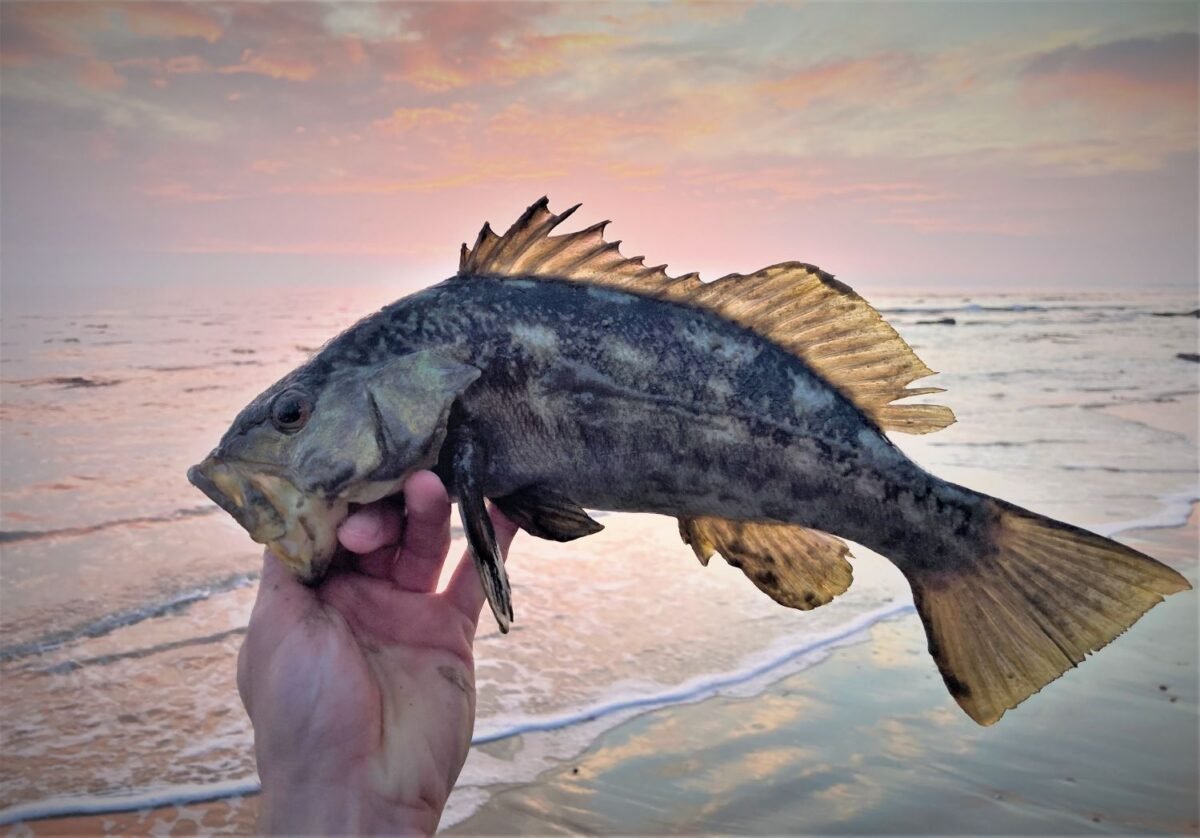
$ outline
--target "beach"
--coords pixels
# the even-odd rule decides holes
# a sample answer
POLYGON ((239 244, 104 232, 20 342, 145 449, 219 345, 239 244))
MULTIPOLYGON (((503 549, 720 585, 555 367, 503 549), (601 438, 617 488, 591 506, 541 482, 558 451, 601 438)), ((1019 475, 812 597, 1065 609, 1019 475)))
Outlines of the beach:
MULTIPOLYGON (((1197 699, 1198 620, 1195 595, 1179 607, 1157 609, 1106 651, 991 728, 978 728, 951 702, 927 653, 919 621, 911 613, 877 625, 818 664, 750 696, 724 695, 644 713, 605 734, 585 751, 523 784, 496 784, 479 811, 442 831, 462 835, 590 833, 877 834, 1196 834, 1198 822, 1196 744, 1200 739, 1197 699)), ((258 797, 248 797, 93 817, 34 821, 10 834, 173 834, 254 833, 258 797)), ((1128 542, 1194 574, 1198 517, 1194 512, 1185 527, 1132 532, 1128 542)), ((478 748, 501 760, 520 753, 526 743, 519 737, 478 748)))
MULTIPOLYGON (((719 697, 645 714, 608 733, 584 753, 528 784, 501 788, 475 815, 446 830, 451 834, 619 833, 1055 835, 1066 834, 1196 834, 1198 822, 1197 608, 1195 595, 1175 607, 1156 610, 1110 647, 989 728, 976 727, 950 700, 928 655, 919 621, 912 614, 874 626, 860 642, 834 651, 824 663, 780 681, 755 697, 719 697)), ((1186 528, 1132 533, 1128 542, 1182 567, 1194 566, 1197 518, 1194 513, 1186 528)))
MULTIPOLYGON (((855 585, 834 603, 806 614, 778 608, 718 558, 702 569, 666 518, 608 514, 604 533, 564 546, 522 536, 509 560, 518 623, 506 638, 485 617, 477 644, 479 705, 475 744, 442 823, 448 833, 930 833, 956 834, 1193 833, 1197 830, 1197 595, 1173 596, 1110 646, 989 728, 979 728, 954 705, 934 667, 902 576, 885 559, 855 547, 855 585)), ((234 663, 257 584, 257 553, 241 531, 182 482, 182 471, 211 446, 235 410, 335 331, 389 296, 378 290, 334 306, 297 298, 265 324, 217 301, 164 310, 161 323, 132 308, 48 320, 5 312, 4 581, 3 730, 0 811, 10 834, 252 833, 257 804, 250 732, 233 685, 234 663), (80 410, 96 420, 82 429, 70 423, 80 410)), ((1196 364, 1174 357, 1196 344, 1196 318, 1156 318, 1154 312, 1194 309, 1194 301, 1126 296, 981 298, 905 296, 876 303, 933 368, 960 423, 939 434, 895 440, 917 461, 939 475, 1116 538, 1169 563, 1197 583, 1196 364)))

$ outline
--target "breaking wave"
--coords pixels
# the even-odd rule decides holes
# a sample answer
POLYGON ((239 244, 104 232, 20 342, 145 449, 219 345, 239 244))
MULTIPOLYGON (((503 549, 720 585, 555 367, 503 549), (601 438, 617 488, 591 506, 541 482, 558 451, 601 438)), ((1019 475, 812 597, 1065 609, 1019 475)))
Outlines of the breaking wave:
POLYGON ((247 586, 260 576, 256 571, 232 575, 205 585, 176 593, 164 599, 146 603, 134 608, 112 613, 98 619, 61 631, 54 632, 32 641, 0 647, 0 662, 46 653, 79 639, 99 637, 152 618, 159 617, 182 609, 220 593, 247 586))

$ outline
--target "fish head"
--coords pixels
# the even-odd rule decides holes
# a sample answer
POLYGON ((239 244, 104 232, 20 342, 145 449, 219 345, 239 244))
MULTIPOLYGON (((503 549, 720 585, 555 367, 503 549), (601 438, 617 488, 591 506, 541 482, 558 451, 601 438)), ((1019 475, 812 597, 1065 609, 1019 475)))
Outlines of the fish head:
POLYGON ((308 365, 283 378, 244 408, 210 456, 188 470, 188 479, 248 531, 253 540, 266 545, 302 582, 319 582, 337 549, 337 530, 353 504, 366 504, 397 492, 411 473, 435 464, 446 435, 450 409, 455 399, 481 374, 478 369, 429 350, 405 355, 381 364, 337 367, 308 365))

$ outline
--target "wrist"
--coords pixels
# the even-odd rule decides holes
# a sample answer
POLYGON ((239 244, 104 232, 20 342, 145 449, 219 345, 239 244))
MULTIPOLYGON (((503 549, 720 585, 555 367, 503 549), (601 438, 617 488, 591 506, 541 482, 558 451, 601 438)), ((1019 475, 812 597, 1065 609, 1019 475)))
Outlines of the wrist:
POLYGON ((263 780, 258 821, 259 830, 267 834, 365 834, 432 835, 436 830, 442 812, 423 805, 409 805, 387 800, 372 792, 357 778, 346 777, 335 783, 327 783, 317 787, 299 783, 263 780))

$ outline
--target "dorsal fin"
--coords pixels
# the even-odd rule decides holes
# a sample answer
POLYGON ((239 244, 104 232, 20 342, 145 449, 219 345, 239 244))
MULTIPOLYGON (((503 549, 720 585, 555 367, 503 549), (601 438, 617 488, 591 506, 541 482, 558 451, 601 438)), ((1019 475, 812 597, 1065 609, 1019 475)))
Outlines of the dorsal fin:
POLYGON ((485 224, 473 248, 462 247, 459 276, 500 276, 557 278, 602 286, 705 308, 760 335, 798 357, 884 429, 922 434, 942 429, 956 421, 949 408, 938 405, 892 403, 898 399, 943 391, 939 388, 908 388, 909 383, 934 373, 860 295, 819 268, 799 262, 784 262, 748 275, 732 274, 710 283, 702 283, 696 273, 671 278, 664 266, 645 267, 642 257, 627 258, 618 253, 619 242, 607 242, 602 235, 607 221, 571 234, 550 234, 578 205, 557 216, 549 210, 547 197, 532 204, 503 236, 498 236, 485 224))

